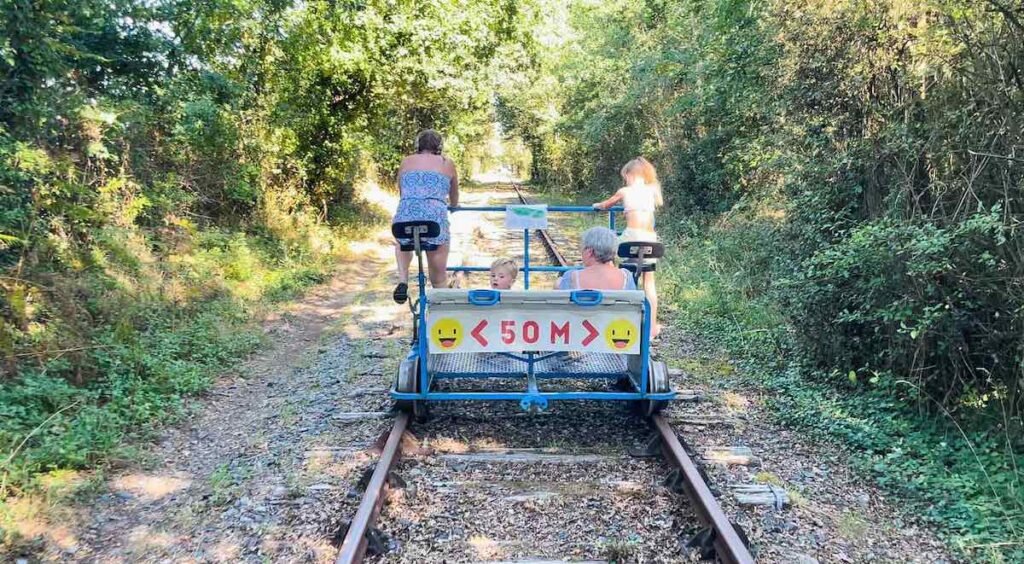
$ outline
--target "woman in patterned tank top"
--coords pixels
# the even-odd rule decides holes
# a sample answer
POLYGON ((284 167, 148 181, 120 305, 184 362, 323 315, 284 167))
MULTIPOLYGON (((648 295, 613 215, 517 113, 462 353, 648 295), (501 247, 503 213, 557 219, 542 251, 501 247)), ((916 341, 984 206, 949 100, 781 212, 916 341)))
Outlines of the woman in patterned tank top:
MULTIPOLYGON (((393 222, 425 220, 437 222, 442 229, 438 237, 421 239, 422 242, 437 245, 436 250, 426 251, 429 276, 432 286, 438 288, 445 287, 447 276, 446 270, 450 244, 448 213, 448 206, 458 206, 459 188, 457 171, 453 162, 441 155, 442 138, 436 131, 428 129, 419 133, 416 139, 416 153, 405 157, 400 165, 397 177, 400 190, 400 199, 393 222)), ((404 303, 408 297, 408 280, 413 251, 403 251, 396 243, 395 250, 399 281, 392 296, 397 303, 404 303)))

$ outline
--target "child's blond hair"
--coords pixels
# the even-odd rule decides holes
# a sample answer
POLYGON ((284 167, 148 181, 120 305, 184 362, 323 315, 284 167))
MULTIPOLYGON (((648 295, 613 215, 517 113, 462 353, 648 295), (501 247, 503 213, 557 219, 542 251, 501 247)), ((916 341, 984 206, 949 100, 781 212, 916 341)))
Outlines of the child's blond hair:
POLYGON ((630 182, 631 177, 635 176, 643 179, 645 185, 654 190, 655 201, 655 205, 660 207, 663 203, 663 199, 661 187, 655 167, 648 160, 641 156, 639 156, 626 163, 622 168, 620 173, 624 181, 630 182))
POLYGON ((489 270, 493 271, 498 270, 503 270, 510 274, 513 283, 516 279, 518 274, 519 268, 517 263, 514 259, 506 257, 496 259, 491 265, 489 270))

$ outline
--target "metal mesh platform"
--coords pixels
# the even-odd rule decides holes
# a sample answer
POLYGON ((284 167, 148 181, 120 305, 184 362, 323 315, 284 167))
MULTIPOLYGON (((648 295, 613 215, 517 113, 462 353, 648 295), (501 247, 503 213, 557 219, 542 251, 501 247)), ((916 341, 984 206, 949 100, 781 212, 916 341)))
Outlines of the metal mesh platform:
MULTIPOLYGON (((431 355, 428 367, 431 374, 436 378, 467 377, 482 377, 504 375, 526 375, 527 363, 494 353, 464 353, 457 354, 431 355)), ((606 377, 624 376, 628 373, 626 356, 613 354, 591 353, 582 355, 561 354, 535 363, 535 373, 538 378, 599 376, 606 377)))

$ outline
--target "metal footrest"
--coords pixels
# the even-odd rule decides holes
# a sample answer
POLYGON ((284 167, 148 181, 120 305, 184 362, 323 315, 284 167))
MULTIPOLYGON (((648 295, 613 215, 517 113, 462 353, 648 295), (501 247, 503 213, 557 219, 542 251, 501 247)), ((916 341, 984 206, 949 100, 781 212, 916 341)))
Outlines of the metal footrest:
MULTIPOLYGON (((495 353, 466 353, 458 354, 430 355, 429 371, 436 378, 474 378, 502 376, 506 377, 525 376, 529 365, 522 360, 495 353)), ((628 370, 625 355, 593 353, 576 355, 570 354, 560 354, 539 361, 533 366, 537 378, 561 378, 611 377, 627 376, 628 370)))

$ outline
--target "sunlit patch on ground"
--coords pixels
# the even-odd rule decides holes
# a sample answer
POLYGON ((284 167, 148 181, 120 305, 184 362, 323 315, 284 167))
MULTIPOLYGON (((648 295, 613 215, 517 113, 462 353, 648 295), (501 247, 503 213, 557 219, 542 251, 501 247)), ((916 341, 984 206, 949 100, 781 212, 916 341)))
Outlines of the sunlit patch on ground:
POLYGON ((36 478, 38 486, 44 491, 47 498, 52 499, 61 497, 72 494, 77 490, 86 486, 91 478, 91 475, 74 470, 62 469, 51 471, 36 478))
POLYGON ((706 288, 700 287, 689 287, 682 290, 681 294, 681 298, 686 301, 697 302, 705 300, 708 296, 708 292, 706 288))
POLYGON ((366 466, 373 459, 367 452, 359 451, 338 451, 334 449, 322 448, 312 448, 306 452, 306 459, 303 470, 303 476, 307 482, 313 480, 319 480, 327 476, 331 476, 346 479, 366 466))
MULTIPOLYGON (((327 540, 321 539, 313 539, 306 537, 298 539, 289 549, 291 553, 302 555, 302 558, 289 561, 314 562, 333 562, 337 554, 337 549, 331 546, 327 540)), ((285 543, 277 543, 276 547, 269 545, 266 547, 265 554, 279 554, 285 543)))
POLYGON ((179 541, 180 538, 162 531, 154 531, 144 524, 133 528, 127 535, 127 540, 129 544, 138 549, 159 548, 169 548, 179 541))
POLYGON ((347 250, 358 260, 393 260, 394 256, 394 249, 392 235, 387 230, 381 230, 371 239, 352 241, 347 242, 347 250))
POLYGON ((696 356, 679 359, 673 363, 683 370, 697 382, 710 383, 714 383, 726 377, 732 376, 735 372, 735 367, 725 359, 716 357, 702 356, 696 356))
POLYGON ((751 401, 745 396, 732 391, 724 391, 721 396, 723 404, 732 412, 746 412, 748 409, 751 401))
POLYGON ((399 510, 406 505, 407 492, 405 488, 387 488, 386 493, 386 503, 391 506, 399 510))
MULTIPOLYGON (((481 172, 472 176, 472 181, 483 184, 520 182, 524 180, 517 177, 509 171, 489 171, 487 172, 481 172)), ((500 154, 497 150, 492 153, 496 155, 500 154)))
POLYGON ((305 465, 306 472, 311 473, 321 473, 329 464, 333 462, 334 454, 332 451, 324 449, 314 449, 307 452, 307 457, 305 465))
POLYGON ((648 486, 632 481, 618 481, 611 484, 614 487, 616 494, 627 497, 636 497, 645 494, 648 490, 648 486))
POLYGON ((50 508, 42 499, 31 497, 22 498, 5 500, 0 515, 0 525, 8 529, 7 536, 15 538, 21 537, 27 539, 45 538, 48 542, 63 550, 74 549, 78 544, 78 538, 66 527, 55 523, 60 516, 49 512, 50 508))
POLYGON ((348 310, 354 319, 357 319, 360 326, 370 324, 381 323, 393 319, 395 305, 389 301, 388 302, 362 305, 353 305, 348 310))
POLYGON ((379 213, 391 216, 395 214, 399 200, 399 193, 383 189, 378 182, 367 180, 358 187, 358 198, 379 213))
POLYGON ((503 556, 503 551, 496 541, 481 535, 475 535, 468 540, 468 544, 473 548, 478 558, 485 559, 495 559, 503 556))
POLYGON ((358 453, 336 462, 325 468, 323 474, 336 477, 343 479, 347 479, 353 476, 358 472, 364 469, 371 461, 371 457, 363 453, 358 453))
POLYGON ((405 488, 394 488, 387 490, 386 511, 388 515, 395 519, 400 519, 409 523, 430 523, 435 518, 435 514, 444 511, 443 506, 439 506, 430 511, 424 511, 413 501, 419 496, 424 495, 420 492, 414 496, 405 488))
POLYGON ((362 325, 355 323, 346 323, 342 329, 342 333, 347 337, 351 339, 365 339, 367 335, 362 325))
POLYGON ((474 449, 479 450, 493 450, 506 448, 506 444, 490 437, 476 440, 472 444, 474 449))
POLYGON ((470 450, 470 446, 466 442, 452 438, 442 437, 431 441, 430 440, 430 445, 436 452, 451 453, 465 453, 470 450))
POLYGON ((213 561, 224 562, 232 562, 239 561, 240 557, 240 547, 238 543, 232 539, 224 539, 211 547, 208 551, 213 561))
POLYGON ((191 485, 191 479, 181 474, 164 476, 139 474, 135 473, 119 477, 112 482, 112 490, 128 493, 144 501, 156 501, 168 495, 185 489, 191 485))

